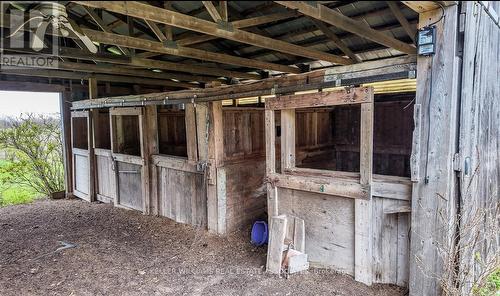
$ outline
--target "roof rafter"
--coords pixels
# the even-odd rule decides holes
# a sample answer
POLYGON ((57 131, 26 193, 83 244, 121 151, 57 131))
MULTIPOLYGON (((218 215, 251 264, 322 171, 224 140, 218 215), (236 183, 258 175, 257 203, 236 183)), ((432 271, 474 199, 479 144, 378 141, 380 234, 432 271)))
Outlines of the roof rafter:
POLYGON ((397 2, 390 1, 386 1, 386 2, 394 15, 406 32, 411 39, 415 42, 415 37, 417 32, 416 27, 411 26, 406 18, 401 11, 401 9, 397 3, 397 2))
MULTIPOLYGON (((104 32, 112 33, 112 29, 109 28, 104 22, 101 17, 99 17, 97 13, 92 8, 84 6, 82 6, 85 11, 104 32)), ((128 55, 130 54, 128 50, 127 49, 122 47, 118 47, 118 48, 124 55, 128 55)))
POLYGON ((307 3, 303 1, 274 1, 277 3, 291 9, 295 9, 306 15, 330 24, 341 29, 355 34, 364 38, 408 54, 416 54, 416 48, 373 29, 364 23, 355 20, 314 1, 311 4, 311 0, 307 3))
POLYGON ((319 20, 312 18, 311 17, 312 22, 322 31, 324 35, 328 37, 336 46, 338 48, 353 60, 357 62, 361 62, 361 61, 349 48, 325 23, 319 20))
POLYGON ((139 38, 108 33, 82 28, 82 31, 93 41, 122 46, 130 48, 139 49, 147 51, 157 52, 163 54, 179 56, 215 62, 225 64, 230 64, 244 67, 278 71, 288 73, 297 73, 301 72, 298 68, 249 59, 223 54, 192 48, 179 46, 175 47, 166 47, 160 42, 153 41, 139 38))
MULTIPOLYGON (((58 55, 62 57, 91 60, 121 64, 129 64, 135 66, 147 68, 156 68, 171 71, 194 73, 213 76, 241 78, 248 79, 260 79, 260 74, 247 73, 224 69, 204 66, 146 59, 136 57, 132 58, 123 56, 100 53, 90 55, 88 51, 76 49, 60 48, 58 55)), ((85 28, 81 28, 84 33, 94 33, 102 35, 109 35, 113 37, 117 36, 121 39, 129 40, 132 39, 136 43, 140 44, 144 42, 159 48, 165 48, 161 43, 143 39, 97 31, 85 28)), ((9 28, 11 19, 15 17, 5 13, 3 20, 0 24, 0 27, 9 28)), ((292 67, 278 65, 283 70, 288 70, 292 73, 298 73, 299 69, 292 67)), ((100 42, 105 43, 108 41, 111 43, 112 39, 101 37, 100 42)), ((4 50, 19 51, 23 51, 23 49, 13 48, 3 48, 4 50)), ((47 33, 57 36, 62 37, 59 32, 50 31, 47 33)), ((249 59, 240 59, 244 61, 254 61, 249 59)), ((198 55, 204 52, 197 50, 198 55)), ((27 27, 21 28, 26 31, 27 27)), ((75 38, 70 35, 69 38, 75 38)), ((139 48, 145 48, 143 45, 139 48)), ((220 56, 215 56, 219 58, 220 56)))
POLYGON ((179 88, 186 88, 173 81, 169 81, 158 79, 124 76, 111 75, 105 74, 83 73, 74 72, 70 71, 47 69, 20 68, 18 69, 1 69, 0 74, 4 74, 26 76, 35 76, 49 78, 57 78, 79 80, 86 79, 93 77, 100 81, 117 82, 121 83, 138 84, 162 86, 167 86, 179 88))
POLYGON ((310 58, 316 60, 320 60, 338 64, 352 64, 351 60, 346 58, 318 51, 305 48, 292 44, 237 29, 229 30, 220 29, 218 24, 180 13, 137 2, 133 1, 116 2, 102 1, 74 1, 75 3, 108 10, 124 14, 186 29, 227 39, 277 51, 310 58))
POLYGON ((213 4, 212 1, 202 1, 203 4, 207 10, 211 17, 215 22, 219 22, 223 20, 222 19, 221 15, 217 9, 213 4))

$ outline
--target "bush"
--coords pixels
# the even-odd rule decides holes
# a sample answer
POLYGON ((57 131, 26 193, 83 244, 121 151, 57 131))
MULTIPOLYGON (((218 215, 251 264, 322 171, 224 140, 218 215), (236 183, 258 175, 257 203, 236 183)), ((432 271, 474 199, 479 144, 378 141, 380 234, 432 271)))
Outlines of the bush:
MULTIPOLYGON (((48 196, 52 193, 60 191, 64 189, 64 173, 62 157, 62 143, 59 119, 28 114, 9 121, 7 128, 0 130, 0 148, 8 152, 8 161, 3 164, 0 168, 0 183, 5 188, 23 188, 33 192, 48 196)), ((28 193, 18 193, 10 196, 14 202, 17 201, 26 200, 28 193)))

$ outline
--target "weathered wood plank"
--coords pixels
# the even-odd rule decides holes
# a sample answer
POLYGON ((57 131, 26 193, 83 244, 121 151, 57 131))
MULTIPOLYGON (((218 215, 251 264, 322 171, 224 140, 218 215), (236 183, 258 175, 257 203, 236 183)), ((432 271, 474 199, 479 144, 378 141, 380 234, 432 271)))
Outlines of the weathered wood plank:
POLYGON ((304 1, 275 1, 275 2, 291 9, 295 9, 304 14, 330 24, 341 29, 355 34, 372 41, 408 54, 416 54, 416 48, 407 44, 371 28, 365 23, 352 19, 342 14, 319 3, 315 6, 309 5, 304 1))
MULTIPOLYGON (((314 50, 278 40, 234 28, 231 30, 221 30, 216 23, 194 17, 180 13, 133 1, 119 2, 93 1, 74 1, 80 4, 109 10, 131 16, 149 20, 181 28, 219 37, 260 47, 300 56, 307 57, 316 60, 322 60, 338 64, 346 65, 352 63, 352 61, 343 57, 338 56, 314 50)), ((214 15, 215 19, 221 17, 214 15)))
MULTIPOLYGON (((458 31, 458 14, 456 5, 444 9, 446 21, 438 22, 436 26, 436 54, 430 57, 418 56, 417 94, 415 104, 421 104, 421 127, 420 156, 417 161, 420 168, 421 181, 413 185, 411 224, 410 280, 409 287, 411 296, 424 295, 432 296, 441 294, 440 283, 436 275, 440 274, 444 265, 440 260, 438 246, 445 246, 451 234, 449 224, 453 222, 452 216, 446 217, 455 206, 455 184, 453 166, 453 159, 457 137, 456 133, 457 117, 457 104, 456 83, 459 79, 458 75, 459 69, 456 58, 458 31)), ((419 27, 423 27, 442 18, 441 9, 420 14, 419 27)))
POLYGON ((287 219, 285 215, 281 215, 279 216, 275 216, 271 218, 270 232, 268 248, 267 257, 266 271, 273 274, 280 274, 283 255, 284 245, 284 241, 286 233, 287 225, 287 219))
POLYGON ((355 280, 371 285, 373 281, 372 276, 372 239, 373 235, 372 218, 372 194, 371 190, 373 170, 373 103, 365 103, 361 105, 361 124, 360 147, 360 184, 368 187, 368 200, 362 200, 356 199, 354 202, 354 215, 355 223, 354 228, 355 232, 355 257, 354 272, 355 280))
POLYGON ((322 92, 306 94, 292 95, 282 95, 272 98, 266 99, 266 109, 275 110, 292 109, 310 107, 317 107, 352 104, 372 102, 373 92, 373 87, 357 87, 350 89, 346 89, 335 91, 322 92))
POLYGON ((283 174, 268 174, 268 178, 273 185, 277 187, 286 188, 297 190, 344 197, 356 199, 367 199, 369 195, 368 189, 356 181, 352 181, 333 179, 309 177, 294 176, 283 174))

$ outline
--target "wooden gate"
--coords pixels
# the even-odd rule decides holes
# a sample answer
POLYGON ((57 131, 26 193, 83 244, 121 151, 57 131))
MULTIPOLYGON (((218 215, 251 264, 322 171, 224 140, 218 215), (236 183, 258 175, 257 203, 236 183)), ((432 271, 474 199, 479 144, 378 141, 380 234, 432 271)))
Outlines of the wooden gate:
POLYGON ((146 151, 144 140, 144 127, 143 108, 119 108, 111 109, 110 113, 111 137, 111 143, 113 162, 113 169, 115 176, 116 183, 115 194, 115 205, 137 210, 147 213, 149 208, 148 195, 149 174, 148 171, 148 162, 145 157, 146 151))
POLYGON ((93 162, 91 157, 93 154, 93 147, 91 134, 92 126, 89 114, 89 111, 73 111, 71 114, 72 144, 72 159, 74 171, 73 176, 73 194, 82 199, 89 201, 93 201, 94 197, 93 193, 94 185, 94 177, 93 162))

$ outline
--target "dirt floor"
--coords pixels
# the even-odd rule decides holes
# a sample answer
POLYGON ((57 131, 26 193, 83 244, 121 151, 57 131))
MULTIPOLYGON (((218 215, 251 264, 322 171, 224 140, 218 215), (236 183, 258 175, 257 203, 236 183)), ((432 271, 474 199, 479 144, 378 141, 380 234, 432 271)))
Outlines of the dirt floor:
POLYGON ((285 279, 263 273, 265 261, 265 248, 255 248, 249 242, 248 232, 237 233, 227 238, 221 238, 191 227, 175 223, 165 218, 145 216, 137 212, 114 208, 109 205, 83 202, 78 200, 62 200, 56 201, 42 200, 29 205, 13 206, 0 209, 0 295, 246 295, 404 295, 405 291, 389 285, 376 285, 371 287, 355 282, 351 277, 324 270, 314 270, 285 279), (60 242, 72 243, 77 247, 55 251, 63 246, 60 242))

